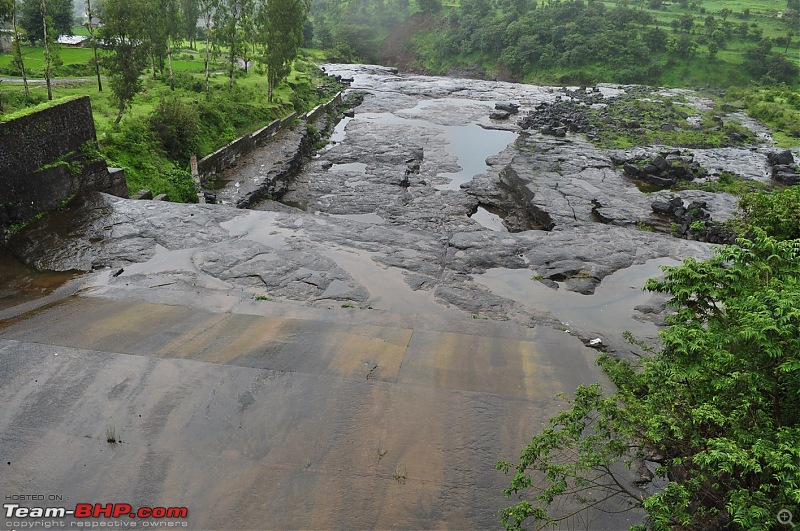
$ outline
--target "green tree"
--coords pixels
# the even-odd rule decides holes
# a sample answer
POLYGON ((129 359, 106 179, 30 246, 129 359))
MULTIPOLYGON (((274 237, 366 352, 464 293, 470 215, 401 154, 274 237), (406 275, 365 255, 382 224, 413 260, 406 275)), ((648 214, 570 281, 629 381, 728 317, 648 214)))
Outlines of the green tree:
POLYGON ((157 79, 157 73, 159 70, 163 72, 163 67, 167 57, 167 21, 165 17, 165 4, 159 0, 140 0, 139 3, 142 12, 137 15, 140 21, 139 26, 142 32, 142 41, 146 46, 147 52, 149 57, 152 76, 153 80, 157 79))
POLYGON ((181 27, 181 15, 178 4, 178 0, 161 0, 160 4, 162 16, 164 20, 165 37, 169 70, 169 85, 171 90, 175 90, 172 41, 180 41, 181 27))
POLYGON ((561 520, 565 515, 556 511, 558 501, 579 495, 583 509, 607 499, 622 498, 646 512, 651 529, 776 529, 776 516, 781 509, 800 511, 800 240, 779 240, 755 227, 750 238, 717 250, 714 257, 706 261, 687 260, 679 267, 665 267, 665 280, 649 280, 646 289, 668 294, 675 314, 668 318, 670 327, 661 332, 662 350, 635 363, 602 357, 601 362, 619 390, 607 396, 597 384, 578 388, 570 409, 552 419, 547 427, 523 450, 518 463, 500 462, 498 468, 515 474, 505 494, 520 496, 520 502, 500 513, 507 528, 519 528, 529 517, 538 528, 561 520), (644 457, 659 464, 657 474, 668 480, 664 488, 653 492, 631 487, 613 467, 620 460, 630 465, 644 457))
POLYGON ((100 33, 110 53, 105 57, 104 63, 108 71, 113 95, 119 106, 119 111, 115 123, 120 122, 128 104, 132 101, 141 86, 140 74, 146 66, 148 51, 146 46, 142 44, 145 38, 144 26, 148 23, 143 16, 147 11, 143 0, 103 0, 102 4, 104 15, 100 33))
POLYGON ((744 220, 747 227, 755 227, 778 239, 800 239, 800 187, 795 186, 767 193, 762 192, 748 194, 743 197, 740 203, 744 216, 744 220))
POLYGON ((24 93, 27 100, 30 96, 23 54, 21 48, 21 42, 22 38, 20 28, 18 21, 18 6, 16 0, 3 0, 0 3, 0 22, 11 22, 13 37, 12 45, 13 63, 19 70, 23 80, 24 93))
POLYGON ((93 20, 95 14, 92 9, 91 0, 86 0, 86 10, 87 20, 86 24, 90 37, 90 43, 93 53, 93 59, 98 86, 98 91, 102 93, 102 82, 100 74, 100 65, 97 48, 97 40, 95 37, 95 33, 96 29, 93 20))
MULTIPOLYGON (((42 0, 23 0, 20 7, 19 25, 24 29, 30 41, 35 43, 41 41, 44 36, 44 20, 42 14, 42 0)), ((56 36, 61 35, 72 35, 73 21, 73 0, 46 0, 47 11, 51 19, 51 24, 50 32, 56 36)))
MULTIPOLYGON (((0 24, 4 24, 12 20, 14 16, 14 4, 13 0, 0 0, 0 24)), ((4 112, 3 100, 2 95, 2 91, 0 91, 0 113, 4 112)))
POLYGON ((201 17, 201 9, 200 0, 180 0, 181 19, 183 23, 183 33, 189 42, 190 49, 196 49, 195 39, 197 34, 198 19, 201 17))
POLYGON ((265 63, 267 68, 268 92, 268 102, 273 100, 274 89, 277 84, 288 76, 291 70, 291 65, 304 38, 304 26, 310 7, 310 0, 266 0, 259 14, 259 18, 266 47, 265 63))
POLYGON ((48 10, 48 4, 47 0, 41 0, 40 6, 42 17, 42 22, 43 40, 45 52, 45 67, 44 71, 48 100, 52 100, 51 73, 51 66, 53 61, 52 52, 57 49, 53 32, 55 28, 48 10))
POLYGON ((210 86, 209 82, 210 74, 210 62, 211 40, 211 27, 215 12, 216 0, 199 0, 198 4, 205 28, 205 48, 204 61, 205 83, 205 88, 206 96, 208 96, 210 91, 210 86))
POLYGON ((232 90, 234 83, 234 78, 237 62, 238 54, 242 45, 243 35, 241 29, 242 19, 249 16, 252 12, 254 4, 251 0, 226 0, 217 2, 215 18, 216 30, 220 41, 228 47, 229 86, 232 90))

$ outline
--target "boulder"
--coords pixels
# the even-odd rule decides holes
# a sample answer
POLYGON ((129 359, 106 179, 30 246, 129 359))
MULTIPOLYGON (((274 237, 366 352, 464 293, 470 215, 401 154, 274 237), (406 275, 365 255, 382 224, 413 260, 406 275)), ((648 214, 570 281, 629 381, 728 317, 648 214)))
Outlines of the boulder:
POLYGON ((773 174, 773 178, 779 182, 788 185, 795 185, 800 184, 800 173, 795 172, 784 171, 773 174))
POLYGON ((153 199, 153 195, 151 191, 146 189, 142 189, 132 196, 131 195, 131 199, 140 200, 148 200, 153 199))
POLYGON ((509 102, 500 102, 495 104, 495 109, 500 111, 504 111, 510 114, 514 114, 518 113, 519 105, 509 102))
POLYGON ((495 111, 490 114, 490 119, 495 120, 505 120, 509 118, 510 114, 509 112, 505 111, 495 111))
POLYGON ((640 170, 634 165, 629 163, 625 163, 623 166, 623 170, 626 175, 633 177, 638 177, 640 174, 640 170))
POLYGON ((661 171, 667 171, 670 167, 666 160, 662 156, 658 155, 652 159, 651 164, 653 165, 661 171))
POLYGON ((792 152, 789 150, 785 150, 778 152, 772 152, 767 154, 767 158, 769 163, 774 166, 779 165, 790 165, 794 164, 794 158, 792 152))

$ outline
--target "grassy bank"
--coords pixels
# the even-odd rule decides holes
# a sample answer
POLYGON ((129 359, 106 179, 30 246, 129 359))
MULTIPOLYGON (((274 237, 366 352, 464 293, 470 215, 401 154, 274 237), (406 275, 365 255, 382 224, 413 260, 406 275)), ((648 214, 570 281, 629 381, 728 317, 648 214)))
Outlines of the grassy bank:
MULTIPOLYGON (((248 73, 238 72, 234 89, 228 88, 228 78, 223 75, 212 76, 210 95, 205 95, 202 68, 202 56, 181 51, 177 57, 189 56, 193 58, 176 61, 176 89, 172 92, 165 77, 143 79, 143 89, 135 98, 119 124, 114 123, 118 110, 106 81, 103 92, 98 92, 96 81, 57 81, 53 87, 53 98, 87 95, 91 98, 100 151, 110 165, 125 168, 129 190, 133 193, 142 188, 150 189, 155 194, 166 193, 173 201, 193 201, 195 195, 188 164, 191 155, 205 156, 239 136, 262 126, 293 111, 303 112, 332 97, 340 88, 329 78, 325 78, 314 63, 312 55, 305 53, 294 62, 292 72, 285 82, 276 87, 273 102, 267 102, 267 77, 252 68, 248 73)), ((46 89, 42 84, 31 85, 30 97, 25 99, 21 83, 3 83, 0 87, 7 115, 46 100, 46 89)), ((89 60, 91 49, 64 49, 61 60, 69 58, 76 61, 89 60)), ((8 61, 7 55, 0 55, 1 61, 8 61)))

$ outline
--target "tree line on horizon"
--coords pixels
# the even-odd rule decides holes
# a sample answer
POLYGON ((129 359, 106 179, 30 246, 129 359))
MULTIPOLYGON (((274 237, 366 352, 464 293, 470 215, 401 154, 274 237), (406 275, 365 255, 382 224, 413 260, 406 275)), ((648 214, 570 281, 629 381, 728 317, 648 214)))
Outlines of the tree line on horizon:
MULTIPOLYGON (((311 0, 94 0, 85 0, 86 18, 83 24, 88 28, 90 44, 94 52, 94 65, 99 91, 103 90, 100 69, 104 69, 108 76, 112 93, 118 104, 119 111, 116 121, 120 121, 129 103, 142 88, 141 76, 148 68, 155 79, 159 72, 168 76, 170 87, 174 91, 173 52, 186 40, 191 48, 197 48, 197 40, 201 35, 205 41, 204 69, 206 95, 210 90, 209 78, 212 66, 212 54, 225 54, 230 89, 234 84, 239 62, 246 68, 255 61, 267 72, 267 100, 272 103, 275 86, 291 73, 291 66, 304 39, 304 28, 311 0)), ((45 50, 45 78, 48 90, 48 99, 52 99, 50 84, 50 67, 58 58, 57 36, 72 34, 74 21, 72 0, 0 0, 0 22, 10 26, 12 31, 12 51, 15 65, 22 76, 26 97, 28 93, 27 78, 21 44, 25 37, 33 44, 43 43, 45 50)))

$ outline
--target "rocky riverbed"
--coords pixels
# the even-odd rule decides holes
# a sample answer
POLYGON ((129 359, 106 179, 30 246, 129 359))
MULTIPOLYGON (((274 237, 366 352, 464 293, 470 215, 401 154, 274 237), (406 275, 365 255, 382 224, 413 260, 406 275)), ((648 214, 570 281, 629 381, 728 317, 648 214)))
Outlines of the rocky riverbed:
MULTIPOLYGON (((737 197, 702 189, 658 190, 668 180, 710 184, 725 176, 770 183, 774 175, 791 174, 795 164, 770 145, 768 133, 732 110, 723 119, 755 130, 751 144, 701 148, 655 145, 607 151, 590 142, 579 115, 626 94, 644 98, 640 88, 601 86, 585 90, 406 75, 380 66, 326 65, 327 72, 351 80, 349 92, 364 98, 336 127, 330 140, 277 195, 248 209, 235 209, 239 191, 220 189, 220 205, 183 205, 94 195, 27 228, 10 246, 25 263, 40 269, 93 271, 81 281, 81 302, 67 302, 68 316, 51 307, 38 317, 20 317, 0 327, 0 349, 24 351, 23 342, 69 347, 68 369, 77 375, 84 350, 108 352, 107 363, 126 364, 143 379, 112 391, 99 382, 89 387, 114 398, 136 388, 136 406, 148 410, 147 392, 160 395, 156 415, 175 399, 184 413, 201 409, 218 430, 229 430, 231 414, 254 437, 271 437, 273 454, 245 438, 227 442, 206 431, 194 413, 181 425, 198 438, 188 442, 190 456, 215 454, 225 447, 230 466, 216 492, 237 487, 237 471, 255 489, 278 477, 286 489, 316 493, 305 514, 298 505, 265 520, 243 509, 253 493, 225 497, 223 517, 206 512, 198 521, 209 527, 226 527, 225 516, 241 515, 232 527, 249 527, 268 521, 278 527, 491 526, 495 521, 503 479, 490 476, 493 461, 511 457, 553 408, 551 394, 600 377, 584 344, 626 356, 634 349, 621 336, 625 330, 654 343, 662 317, 663 299, 640 291, 646 279, 687 257, 707 258, 721 233, 709 229, 737 214, 737 197), (239 378, 233 390, 221 384, 220 394, 239 398, 228 406, 184 385, 169 392, 147 379, 153 367, 117 355, 152 356, 173 375, 181 371, 171 358, 191 358, 193 378, 205 384, 239 378), (436 448, 415 437, 413 417, 429 406, 417 392, 429 388, 456 393, 436 395, 436 417, 429 425, 436 448), (255 390, 264 388, 289 413, 268 427, 253 411, 271 411, 255 390), (352 514, 319 501, 338 482, 342 504, 365 500, 352 514), (397 491, 407 478, 442 503, 428 506, 417 496, 397 491), (124 332, 117 311, 148 331, 138 342, 124 332), (530 417, 518 430, 485 429, 498 414, 508 426, 530 417), (87 336, 74 330, 83 314, 98 321, 87 336), (309 391, 313 404, 298 407, 291 387, 309 391), (464 422, 447 423, 465 401, 469 403, 464 422), (446 457, 454 442, 469 438, 453 461, 446 457), (266 372, 215 375, 234 366, 266 372), (312 437, 318 428, 336 439, 334 444, 312 437), (298 422, 304 435, 296 440, 286 435, 298 422), (259 472, 248 472, 249 461, 259 463, 259 472), (312 441, 307 449, 296 445, 305 437, 312 441), (338 395, 342 410, 330 405, 338 395)), ((136 481, 137 497, 146 500, 148 477, 177 500, 185 472, 160 477, 143 435, 128 435, 153 470, 136 481)), ((183 442, 163 422, 149 431, 177 464, 188 458, 174 453, 183 442)), ((646 98, 682 98, 687 108, 700 113, 714 102, 688 93, 649 91, 646 98)), ((256 154, 234 171, 245 177, 270 174, 269 157, 256 154)), ((12 452, 31 466, 50 447, 44 442, 29 448, 14 442, 12 452)), ((670 128, 691 128, 693 113, 671 115, 670 128)), ((287 504, 287 497, 276 491, 270 501, 287 504)), ((125 465, 134 470, 142 460, 129 456, 125 465)), ((79 477, 69 468, 62 477, 79 477)), ((15 396, 8 384, 0 391, 15 396)), ((286 141, 300 143, 293 132, 286 141)))
MULTIPOLYGON (((712 247, 697 240, 722 241, 731 235, 695 234, 688 227, 723 222, 737 213, 737 197, 695 189, 654 191, 653 183, 675 183, 676 177, 706 183, 727 175, 769 183, 772 149, 762 129, 759 142, 748 146, 686 149, 667 146, 645 146, 623 150, 598 149, 576 125, 580 113, 623 96, 681 98, 702 113, 714 102, 680 91, 643 92, 641 87, 600 86, 584 91, 493 82, 403 75, 384 67, 327 65, 328 73, 352 80, 350 91, 364 99, 336 128, 330 145, 309 161, 280 197, 282 202, 266 201, 252 207, 270 213, 260 214, 218 206, 186 206, 94 198, 70 220, 74 232, 33 231, 16 249, 29 264, 54 270, 112 268, 127 270, 107 282, 132 284, 140 277, 130 274, 130 264, 151 261, 177 251, 191 267, 159 272, 163 280, 230 288, 318 305, 346 304, 377 307, 407 292, 408 312, 422 301, 437 308, 456 308, 479 318, 508 319, 527 324, 546 323, 570 330, 585 340, 601 338, 605 347, 624 353, 628 347, 620 338, 624 328, 655 338, 655 328, 635 325, 644 316, 630 308, 613 331, 587 316, 579 326, 550 307, 561 291, 585 295, 572 302, 602 309, 603 301, 591 294, 612 273, 624 283, 627 267, 708 256, 712 247), (482 281, 486 274, 501 277, 505 269, 528 275, 528 281, 514 289, 528 295, 509 299, 482 281), (334 248, 363 262, 360 273, 348 272, 336 258, 334 248), (381 277, 397 278, 397 282, 383 287, 381 277), (652 161, 673 172, 661 175, 652 161)), ((231 172, 270 172, 268 157, 257 157, 231 172)), ((659 300, 639 295, 634 303, 653 313, 659 300)), ((221 200, 240 191, 238 186, 218 191, 221 200)), ((289 134, 289 144, 297 146, 296 134, 289 134)), ((733 112, 725 121, 742 118, 733 112)), ((689 125, 693 116, 683 113, 689 125)))

